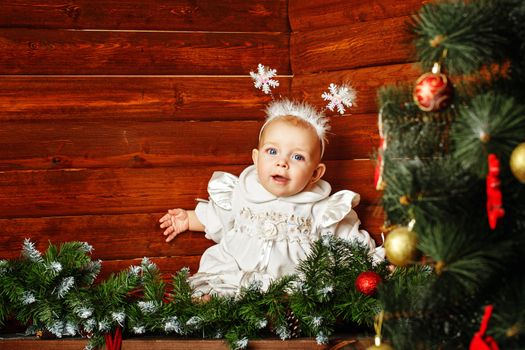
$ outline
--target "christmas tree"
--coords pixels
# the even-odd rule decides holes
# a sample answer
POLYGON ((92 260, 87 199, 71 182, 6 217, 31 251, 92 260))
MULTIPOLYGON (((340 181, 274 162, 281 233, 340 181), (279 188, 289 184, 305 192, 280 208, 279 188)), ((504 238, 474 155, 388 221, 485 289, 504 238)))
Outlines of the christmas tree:
MULTIPOLYGON (((524 265, 525 241, 525 2, 521 0, 477 0, 426 3, 414 17, 411 25, 418 60, 424 73, 416 82, 383 87, 378 93, 381 141, 376 176, 377 187, 384 190, 382 200, 385 211, 387 235, 385 246, 387 257, 395 267, 391 277, 380 286, 379 295, 383 309, 376 322, 377 330, 396 349, 498 349, 523 349, 525 345, 525 276, 521 270, 524 265)), ((390 348, 379 340, 374 348, 390 348)))

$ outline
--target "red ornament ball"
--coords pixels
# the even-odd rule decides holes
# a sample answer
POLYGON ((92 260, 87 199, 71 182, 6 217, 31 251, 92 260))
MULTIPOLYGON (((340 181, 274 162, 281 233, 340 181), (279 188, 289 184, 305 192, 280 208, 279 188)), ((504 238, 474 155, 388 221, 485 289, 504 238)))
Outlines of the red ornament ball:
POLYGON ((419 77, 415 85, 413 92, 413 98, 415 103, 422 111, 429 112, 435 112, 443 109, 449 106, 452 100, 453 92, 452 84, 445 74, 438 72, 426 73, 419 77))
POLYGON ((371 271, 367 271, 359 274, 355 282, 356 289, 360 292, 366 295, 370 296, 375 294, 378 285, 382 280, 381 276, 375 272, 371 271))

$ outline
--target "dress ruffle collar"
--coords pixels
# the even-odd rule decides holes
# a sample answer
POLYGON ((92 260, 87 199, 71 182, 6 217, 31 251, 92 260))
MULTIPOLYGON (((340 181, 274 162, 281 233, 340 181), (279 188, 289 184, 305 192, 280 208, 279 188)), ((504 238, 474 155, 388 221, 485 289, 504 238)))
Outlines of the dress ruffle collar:
POLYGON ((331 191, 331 187, 329 183, 323 180, 319 180, 310 190, 301 192, 292 196, 286 197, 278 197, 267 191, 261 184, 258 179, 257 172, 255 166, 251 165, 244 170, 240 175, 239 180, 240 189, 244 195, 245 198, 254 203, 262 203, 277 200, 293 203, 315 203, 328 197, 331 191))

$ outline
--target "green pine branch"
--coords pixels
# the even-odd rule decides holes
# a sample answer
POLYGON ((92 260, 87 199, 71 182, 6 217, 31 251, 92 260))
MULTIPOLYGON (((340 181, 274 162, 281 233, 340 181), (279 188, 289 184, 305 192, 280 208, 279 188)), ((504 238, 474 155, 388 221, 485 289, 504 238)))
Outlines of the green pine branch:
POLYGON ((354 288, 355 280, 361 271, 375 271, 386 279, 387 271, 385 264, 374 265, 367 248, 356 242, 350 242, 332 237, 324 237, 315 243, 310 254, 302 263, 296 274, 285 276, 272 282, 264 292, 261 285, 255 281, 236 296, 213 296, 207 301, 196 297, 188 279, 189 269, 183 269, 173 276, 169 291, 157 266, 145 258, 141 264, 112 275, 95 285, 90 284, 100 267, 100 262, 94 262, 89 259, 90 246, 77 242, 64 243, 59 248, 51 244, 45 253, 41 254, 29 240, 25 242, 21 259, 0 262, 0 299, 12 301, 4 304, 9 306, 0 310, 1 321, 10 315, 15 315, 23 322, 32 323, 31 332, 46 329, 60 337, 82 333, 90 335, 87 348, 103 347, 105 335, 113 332, 118 326, 122 327, 125 335, 138 335, 148 333, 226 339, 232 349, 245 348, 249 340, 273 334, 283 339, 289 339, 294 332, 315 337, 319 343, 326 343, 339 321, 368 326, 380 305, 376 298, 363 295, 354 288), (46 281, 35 288, 30 282, 39 279, 46 281), (293 330, 297 321, 300 327, 293 330))
POLYGON ((427 4, 423 6, 417 15, 413 17, 413 30, 416 35, 415 44, 419 60, 426 71, 430 70, 435 62, 442 62, 447 72, 453 75, 467 75, 478 70, 484 65, 495 63, 500 63, 506 58, 505 53, 513 43, 509 34, 510 29, 501 19, 507 16, 511 8, 505 1, 497 0, 478 0, 476 1, 445 1, 427 4), (442 59, 446 50, 446 57, 442 59))
POLYGON ((453 125, 451 137, 454 142, 454 156, 462 162, 464 166, 481 176, 487 175, 487 158, 489 153, 494 153, 504 162, 508 160, 513 149, 525 139, 525 103, 516 101, 512 96, 503 95, 497 92, 491 92, 480 95, 474 96, 469 104, 459 107, 457 122, 453 125))
POLYGON ((482 182, 465 169, 455 159, 448 157, 428 159, 398 160, 386 157, 384 176, 386 184, 382 199, 388 220, 393 223, 406 225, 412 219, 422 218, 427 222, 446 220, 467 215, 474 215, 467 211, 476 208, 476 213, 482 215, 483 205, 478 201, 484 187, 479 186, 482 182))

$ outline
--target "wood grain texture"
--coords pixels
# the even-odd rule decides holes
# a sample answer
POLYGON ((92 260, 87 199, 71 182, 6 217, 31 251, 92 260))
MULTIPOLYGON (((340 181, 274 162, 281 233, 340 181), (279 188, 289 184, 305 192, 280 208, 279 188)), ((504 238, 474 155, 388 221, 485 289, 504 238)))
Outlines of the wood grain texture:
POLYGON ((74 241, 86 242, 93 246, 92 259, 113 260, 131 259, 141 257, 163 257, 201 255, 206 249, 215 243, 205 238, 203 232, 186 232, 177 236, 172 242, 166 243, 158 221, 166 212, 145 214, 100 215, 70 216, 33 218, 0 219, 2 230, 0 237, 0 259, 11 259, 19 256, 24 239, 29 238, 42 253, 48 248, 49 241, 57 247, 63 242, 74 241))
MULTIPOLYGON (((100 119, 116 121, 121 120, 224 120, 261 119, 266 104, 272 99, 253 87, 253 82, 248 73, 256 69, 256 65, 243 73, 244 77, 195 76, 191 77, 123 77, 116 76, 94 77, 48 77, 44 76, 18 77, 3 76, 0 85, 0 121, 15 120, 34 120, 38 121, 63 119, 84 121, 100 119)), ((277 95, 288 95, 291 84, 291 77, 279 77, 280 86, 274 90, 277 95)))
POLYGON ((32 169, 85 168, 116 167, 159 167, 246 163, 251 162, 251 150, 257 146, 258 131, 262 123, 257 121, 221 122, 165 122, 111 122, 107 121, 91 122, 73 122, 55 123, 23 122, 5 122, 0 129, 0 170, 32 169))
POLYGON ((377 66, 414 61, 415 54, 407 28, 408 17, 399 17, 367 22, 362 22, 349 25, 328 28, 305 32, 293 33, 291 38, 290 49, 292 68, 295 75, 299 74, 355 68, 362 67, 377 66))
MULTIPOLYGON (((364 350, 373 345, 373 339, 347 334, 349 335, 340 335, 329 340, 329 344, 323 345, 319 345, 314 338, 304 338, 283 340, 275 338, 271 339, 264 339, 250 340, 247 349, 252 350, 278 350, 282 349, 291 350, 322 350, 334 347, 343 342, 349 342, 348 346, 343 347, 341 349, 364 350)), ((229 348, 226 342, 222 339, 216 340, 179 338, 172 336, 164 336, 162 337, 141 337, 124 339, 122 343, 122 350, 207 350, 211 349, 222 350, 228 350, 229 348)), ((21 349, 28 350, 78 350, 84 348, 87 342, 85 339, 70 339, 42 340, 31 338, 24 338, 16 337, 10 338, 0 339, 0 348, 7 350, 17 350, 21 349)))
POLYGON ((126 0, 78 0, 74 1, 32 0, 11 0, 2 2, 0 6, 0 27, 54 28, 97 29, 141 30, 197 31, 245 32, 289 32, 287 5, 287 0, 258 0, 254 1, 230 0, 226 2, 218 1, 194 0, 152 0, 148 1, 126 0))
POLYGON ((309 31, 316 29, 352 24, 358 22, 363 22, 390 18, 410 15, 416 12, 424 4, 430 2, 427 0, 355 0, 351 1, 343 0, 326 0, 322 1, 314 0, 289 0, 289 15, 291 27, 294 32, 309 31))
MULTIPOLYGON (((263 121, 185 122, 133 122, 109 121, 90 122, 64 121, 60 123, 22 122, 4 122, 0 128, 0 170, 120 167, 161 167, 251 163, 251 150, 257 146, 258 133, 263 121)), ((377 143, 376 117, 372 115, 355 115, 348 118, 333 118, 331 123, 335 134, 330 136, 324 160, 366 158, 371 155, 377 143)))
POLYGON ((24 338, 0 338, 0 348, 4 350, 18 350, 22 349, 27 350, 54 350, 58 349, 63 350, 77 350, 85 348, 87 344, 87 339, 69 339, 47 340, 42 340, 34 338, 22 337, 24 338))
POLYGON ((332 192, 346 189, 351 190, 360 194, 361 200, 360 205, 378 205, 380 198, 380 193, 376 191, 373 182, 374 166, 375 162, 368 159, 361 159, 363 160, 332 161, 326 161, 327 169, 323 179, 327 180, 332 186, 332 192))
MULTIPOLYGON (((327 91, 328 87, 331 82, 338 84, 347 83, 351 85, 357 92, 356 105, 348 111, 352 113, 370 113, 377 114, 378 109, 377 102, 377 90, 384 85, 390 85, 400 83, 413 83, 422 72, 416 64, 401 64, 363 68, 313 74, 302 74, 294 77, 292 85, 292 95, 298 99, 306 99, 316 106, 320 108, 326 105, 326 101, 322 101, 321 94, 314 92, 319 91, 327 91)), ((353 116, 345 116, 345 118, 353 119, 353 116)))
POLYGON ((281 74, 290 74, 289 49, 289 35, 285 33, 214 33, 192 32, 118 32, 17 29, 0 29, 0 74, 65 74, 69 75, 88 74, 119 75, 156 75, 160 74, 201 75, 244 75, 256 68, 258 63, 263 62, 275 69, 281 74))
POLYGON ((378 246, 383 244, 383 239, 382 235, 384 226, 385 215, 383 209, 381 205, 380 198, 373 202, 376 204, 369 204, 363 203, 354 208, 361 222, 360 228, 367 231, 374 240, 378 246))
MULTIPOLYGON (((165 243, 157 221, 169 207, 195 208, 195 197, 207 198, 206 187, 213 171, 220 170, 238 175, 251 160, 250 150, 255 144, 269 97, 255 89, 248 75, 260 62, 278 70, 281 85, 273 94, 304 99, 322 109, 325 105, 320 96, 330 83, 348 81, 358 90, 357 105, 342 118, 332 117, 332 133, 325 157, 328 169, 325 179, 332 183, 333 190, 350 189, 361 194, 361 204, 355 208, 364 227, 379 244, 383 216, 379 195, 373 185, 374 162, 369 160, 378 142, 376 92, 383 84, 415 80, 421 72, 410 64, 413 54, 405 27, 408 14, 426 0, 358 0, 351 3, 340 0, 290 0, 290 20, 296 33, 290 34, 285 0, 226 1, 154 0, 147 3, 130 0, 81 0, 70 2, 14 0, 0 6, 0 74, 4 74, 0 86, 0 259, 18 257, 23 240, 28 236, 44 251, 49 242, 86 241, 94 246, 93 259, 104 260, 99 280, 138 263, 145 255, 153 260, 166 278, 184 266, 197 271, 201 253, 215 243, 196 232, 183 233, 170 243, 165 243)), ((123 350, 227 348, 222 341, 166 339, 126 339, 123 350)), ((82 349, 84 340, 61 343, 8 343, 0 338, 0 349, 82 349)), ((250 343, 250 349, 321 349, 312 339, 302 342, 263 341, 250 343)))
MULTIPOLYGON (((209 247, 215 243, 205 238, 202 232, 186 232, 179 235, 170 243, 165 243, 158 221, 165 212, 158 213, 136 214, 66 216, 27 218, 0 219, 0 226, 2 230, 0 237, 0 259, 13 259, 19 257, 24 239, 29 238, 35 245, 37 249, 43 252, 48 248, 49 241, 57 247, 63 242, 74 241, 80 241, 87 242, 95 248, 92 254, 92 259, 113 260, 133 259, 139 257, 164 257, 200 255, 209 247)), ((355 208, 361 221, 361 227, 369 232, 377 242, 381 243, 380 235, 381 231, 380 227, 383 223, 383 213, 380 206, 371 204, 362 204, 355 208)))
MULTIPOLYGON (((0 214, 4 218, 52 216, 117 214, 163 212, 168 207, 194 208, 196 198, 207 198, 206 190, 208 181, 213 171, 218 170, 225 171, 238 175, 246 165, 222 166, 172 167, 168 168, 90 169, 35 170, 0 172, 0 214)), ((326 161, 328 169, 324 178, 331 183, 334 191, 346 188, 351 189, 361 194, 363 203, 376 204, 379 197, 373 186, 373 163, 368 160, 350 160, 346 161, 326 161)))

